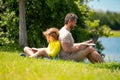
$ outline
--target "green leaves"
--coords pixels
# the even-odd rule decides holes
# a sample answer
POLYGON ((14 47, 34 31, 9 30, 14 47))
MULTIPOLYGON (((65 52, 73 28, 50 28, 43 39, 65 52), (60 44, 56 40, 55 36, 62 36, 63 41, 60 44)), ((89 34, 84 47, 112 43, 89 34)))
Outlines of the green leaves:
POLYGON ((93 16, 90 18, 93 20, 99 19, 100 21, 100 25, 106 25, 104 24, 109 25, 110 28, 115 30, 119 30, 120 29, 119 25, 120 27, 120 13, 112 12, 108 12, 110 11, 106 12, 95 12, 93 16))
POLYGON ((7 6, 5 5, 9 2, 5 2, 3 3, 2 1, 1 5, 5 7, 2 7, 1 10, 2 12, 0 14, 0 32, 1 30, 0 34, 0 38, 1 36, 0 41, 0 45, 14 44, 13 43, 17 40, 15 39, 17 35, 18 37, 17 31, 18 33, 18 27, 15 26, 18 26, 18 17, 16 17, 16 12, 15 11, 11 11, 11 10, 10 6, 9 8, 7 4, 7 6))
POLYGON ((109 26, 105 25, 100 26, 100 20, 94 20, 93 22, 89 20, 87 21, 86 22, 87 26, 88 24, 88 31, 92 34, 96 34, 100 36, 107 36, 107 37, 111 35, 111 31, 110 33, 111 29, 110 30, 109 26))

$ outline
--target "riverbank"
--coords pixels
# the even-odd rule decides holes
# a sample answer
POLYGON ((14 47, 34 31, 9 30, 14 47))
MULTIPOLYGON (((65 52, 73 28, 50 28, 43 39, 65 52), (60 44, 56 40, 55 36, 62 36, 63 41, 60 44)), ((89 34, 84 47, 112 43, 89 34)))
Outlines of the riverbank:
POLYGON ((113 35, 109 36, 112 37, 120 37, 120 30, 113 30, 111 31, 113 35))

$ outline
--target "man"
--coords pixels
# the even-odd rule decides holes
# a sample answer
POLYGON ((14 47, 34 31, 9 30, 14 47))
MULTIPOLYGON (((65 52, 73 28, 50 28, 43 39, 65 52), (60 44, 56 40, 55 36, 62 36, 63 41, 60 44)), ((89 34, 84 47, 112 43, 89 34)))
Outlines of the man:
POLYGON ((77 15, 76 15, 73 13, 68 13, 65 18, 64 21, 64 25, 59 32, 59 38, 61 45, 61 50, 59 54, 59 57, 62 59, 66 60, 70 60, 79 61, 85 59, 83 58, 88 58, 89 61, 93 63, 99 63, 97 62, 102 63, 103 61, 103 60, 99 53, 91 46, 87 45, 90 43, 93 43, 93 41, 91 40, 85 42, 79 43, 74 43, 74 40, 71 33, 70 32, 71 30, 75 28, 77 21, 78 18, 77 15))

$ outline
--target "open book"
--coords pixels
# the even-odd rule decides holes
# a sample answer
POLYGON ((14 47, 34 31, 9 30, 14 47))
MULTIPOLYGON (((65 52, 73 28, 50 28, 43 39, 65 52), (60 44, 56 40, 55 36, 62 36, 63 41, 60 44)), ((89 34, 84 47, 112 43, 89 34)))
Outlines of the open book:
POLYGON ((83 44, 90 46, 95 46, 97 44, 93 43, 89 43, 87 44, 83 43, 79 43, 79 45, 85 45, 83 44))
POLYGON ((31 48, 34 50, 40 50, 37 48, 31 48))
POLYGON ((92 43, 90 43, 86 45, 90 46, 95 46, 97 44, 92 43))

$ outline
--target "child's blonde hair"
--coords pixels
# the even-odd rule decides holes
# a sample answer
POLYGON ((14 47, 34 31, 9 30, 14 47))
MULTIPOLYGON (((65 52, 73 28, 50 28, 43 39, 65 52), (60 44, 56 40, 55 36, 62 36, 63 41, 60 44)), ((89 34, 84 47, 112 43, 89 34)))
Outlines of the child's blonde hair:
POLYGON ((56 28, 52 28, 48 29, 42 33, 46 36, 44 37, 48 36, 52 36, 54 39, 58 40, 59 34, 59 30, 56 28))

